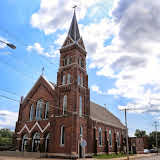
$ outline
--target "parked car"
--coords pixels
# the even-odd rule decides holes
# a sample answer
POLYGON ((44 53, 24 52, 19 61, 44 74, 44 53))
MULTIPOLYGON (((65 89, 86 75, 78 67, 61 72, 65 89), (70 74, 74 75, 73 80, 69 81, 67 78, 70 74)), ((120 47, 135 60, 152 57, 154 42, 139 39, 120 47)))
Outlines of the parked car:
POLYGON ((150 149, 150 153, 157 153, 158 152, 157 149, 150 149))
POLYGON ((150 150, 148 149, 144 149, 144 154, 146 154, 150 153, 150 150))

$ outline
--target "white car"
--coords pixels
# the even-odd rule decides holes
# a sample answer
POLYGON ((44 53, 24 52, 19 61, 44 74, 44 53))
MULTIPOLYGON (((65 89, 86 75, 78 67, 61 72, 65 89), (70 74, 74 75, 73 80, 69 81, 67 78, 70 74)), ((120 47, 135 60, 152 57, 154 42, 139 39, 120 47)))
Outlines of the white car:
POLYGON ((150 153, 150 150, 148 149, 144 149, 144 154, 150 153))

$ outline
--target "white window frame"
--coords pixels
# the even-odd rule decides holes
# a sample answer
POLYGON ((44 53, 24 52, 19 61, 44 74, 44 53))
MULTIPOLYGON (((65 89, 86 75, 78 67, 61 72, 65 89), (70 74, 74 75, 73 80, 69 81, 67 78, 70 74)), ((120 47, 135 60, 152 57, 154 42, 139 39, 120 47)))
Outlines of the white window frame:
POLYGON ((64 146, 65 142, 65 133, 64 126, 61 126, 61 131, 60 142, 60 146, 64 146), (64 136, 64 137, 63 138, 63 136, 64 136), (63 141, 63 139, 64 139, 64 140, 63 141))
POLYGON ((63 100, 63 113, 64 115, 66 110, 67 112, 67 95, 64 95, 63 100))

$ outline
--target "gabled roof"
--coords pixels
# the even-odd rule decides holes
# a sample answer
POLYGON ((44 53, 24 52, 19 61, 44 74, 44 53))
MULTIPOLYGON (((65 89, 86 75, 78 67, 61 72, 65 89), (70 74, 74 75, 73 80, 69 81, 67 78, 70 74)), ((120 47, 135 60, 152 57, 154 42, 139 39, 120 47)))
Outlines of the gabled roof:
POLYGON ((55 90, 55 86, 54 83, 49 82, 45 77, 41 75, 35 83, 31 89, 21 103, 24 103, 32 93, 34 89, 40 82, 40 81, 44 81, 49 87, 50 88, 52 89, 50 90, 55 90))
POLYGON ((76 17, 75 10, 74 13, 70 27, 68 34, 73 40, 74 41, 78 41, 80 39, 80 35, 78 26, 76 17))
POLYGON ((93 120, 101 122, 107 125, 112 126, 118 128, 125 129, 125 127, 116 116, 115 116, 105 108, 93 102, 90 102, 90 115, 93 120))

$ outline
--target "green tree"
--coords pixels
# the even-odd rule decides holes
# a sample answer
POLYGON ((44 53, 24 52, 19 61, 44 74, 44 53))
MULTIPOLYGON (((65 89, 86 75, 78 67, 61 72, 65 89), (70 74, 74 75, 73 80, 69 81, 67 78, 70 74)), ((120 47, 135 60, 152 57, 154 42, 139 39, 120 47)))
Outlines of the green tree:
POLYGON ((146 132, 147 131, 143 130, 136 129, 135 134, 134 135, 139 138, 142 137, 143 137, 147 136, 146 132))
POLYGON ((4 128, 2 129, 0 129, 0 137, 2 137, 11 138, 13 134, 13 133, 10 129, 4 128))
POLYGON ((0 146, 8 145, 12 144, 12 139, 13 133, 10 129, 4 128, 2 129, 0 129, 0 146))

